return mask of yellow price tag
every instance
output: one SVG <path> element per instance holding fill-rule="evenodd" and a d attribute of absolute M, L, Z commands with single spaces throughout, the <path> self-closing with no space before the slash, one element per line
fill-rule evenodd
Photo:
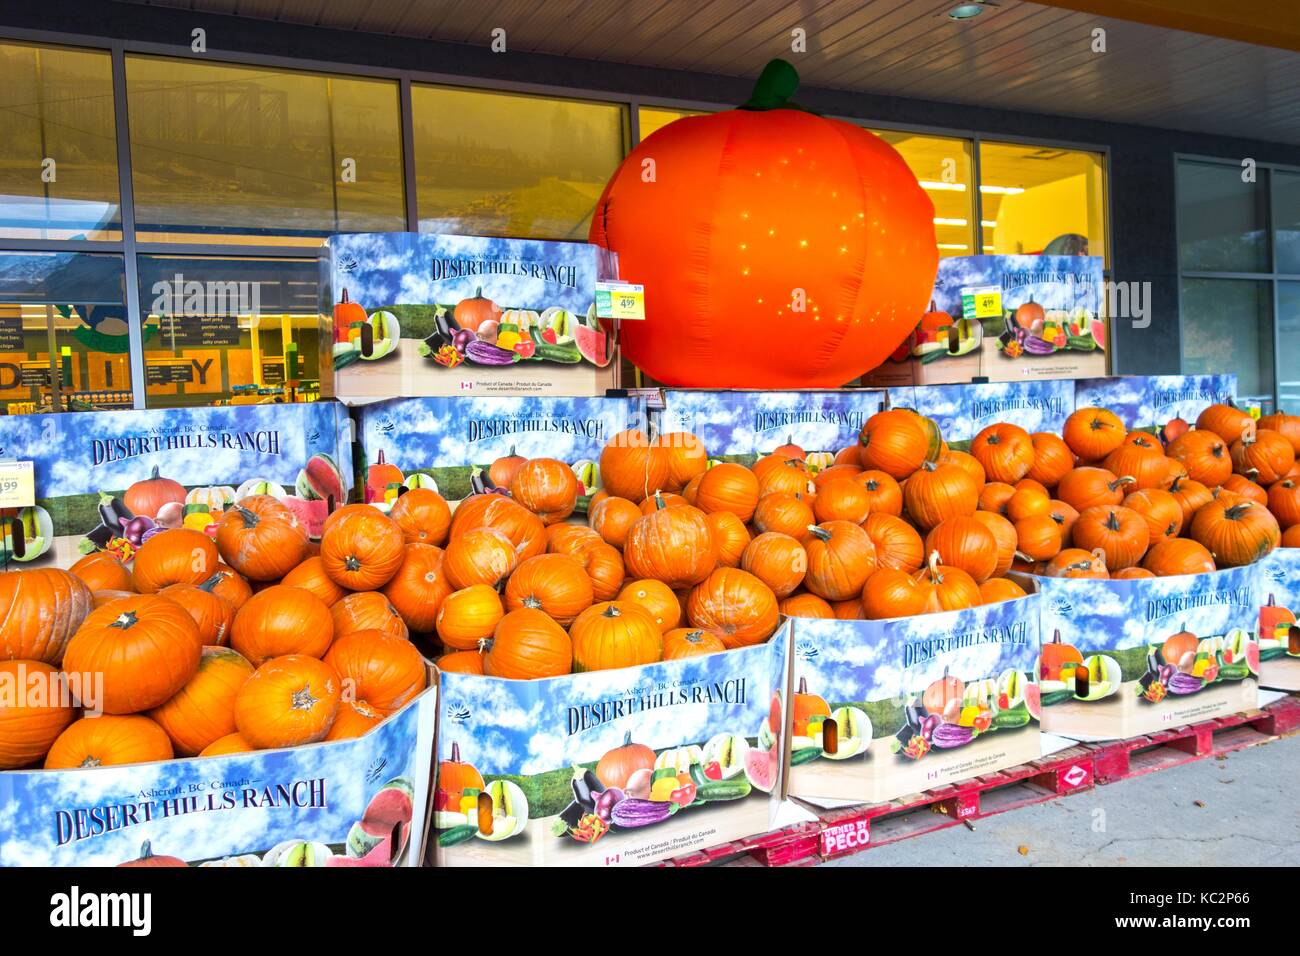
<path fill-rule="evenodd" d="M 1002 298 L 1001 289 L 997 286 L 964 287 L 961 291 L 962 317 L 969 319 L 984 319 L 1002 316 Z"/>
<path fill-rule="evenodd" d="M 33 506 L 35 502 L 34 473 L 32 461 L 9 461 L 0 463 L 0 508 L 20 508 Z"/>
<path fill-rule="evenodd" d="M 596 298 L 597 316 L 601 318 L 629 321 L 645 320 L 644 285 L 616 282 L 598 282 L 596 288 Z"/>

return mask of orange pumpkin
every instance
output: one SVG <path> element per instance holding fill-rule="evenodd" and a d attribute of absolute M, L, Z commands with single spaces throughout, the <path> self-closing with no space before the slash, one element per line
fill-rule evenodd
<path fill-rule="evenodd" d="M 1103 459 L 1123 443 L 1127 430 L 1121 420 L 1109 409 L 1086 407 L 1077 410 L 1068 417 L 1064 426 L 1062 437 L 1073 454 L 1082 462 L 1097 462 Z"/>
<path fill-rule="evenodd" d="M 1005 517 L 1012 522 L 1036 515 L 1048 513 L 1051 509 L 1051 496 L 1043 485 L 1031 479 L 1023 479 L 1014 486 L 1015 491 L 1006 502 L 1004 510 Z M 996 510 L 986 509 L 987 513 L 996 514 Z"/>
<path fill-rule="evenodd" d="M 804 537 L 807 526 L 816 522 L 813 510 L 804 496 L 799 494 L 775 493 L 760 497 L 752 519 L 755 529 L 760 533 L 776 532 L 794 537 Z"/>
<path fill-rule="evenodd" d="M 934 461 L 940 450 L 933 444 L 924 422 L 917 413 L 904 409 L 892 409 L 879 412 L 867 419 L 859 436 L 860 461 L 864 469 L 882 471 L 896 479 L 906 478 L 928 461 Z"/>
<path fill-rule="evenodd" d="M 292 654 L 320 658 L 326 651 L 336 633 L 330 609 L 313 594 L 301 588 L 275 584 L 257 593 L 236 613 L 231 633 L 231 646 L 257 667 L 270 658 Z"/>
<path fill-rule="evenodd" d="M 814 491 L 820 490 L 826 482 L 842 478 L 855 478 L 864 472 L 858 462 L 856 448 L 852 448 L 853 456 L 851 463 L 837 463 L 819 470 L 813 477 Z"/>
<path fill-rule="evenodd" d="M 482 289 L 480 286 L 473 297 L 462 298 L 453 309 L 454 320 L 460 328 L 477 332 L 483 323 L 489 321 L 500 321 L 503 311 L 494 301 L 482 295 Z"/>
<path fill-rule="evenodd" d="M 1199 510 L 1193 518 L 1189 530 L 1190 537 L 1204 546 L 1211 553 L 1217 567 L 1224 568 L 1251 564 L 1273 551 L 1280 544 L 1281 532 L 1276 519 L 1263 505 L 1245 500 L 1230 502 L 1217 499 Z"/>
<path fill-rule="evenodd" d="M 1263 429 L 1252 430 L 1248 434 L 1231 445 L 1230 454 L 1235 472 L 1263 485 L 1269 485 L 1279 480 L 1290 471 L 1296 462 L 1295 453 L 1289 440 L 1280 433 Z"/>
<path fill-rule="evenodd" d="M 631 731 L 626 731 L 622 745 L 607 752 L 600 758 L 595 769 L 596 777 L 608 788 L 624 788 L 632 774 L 641 770 L 654 771 L 656 756 L 654 751 L 645 745 L 632 742 Z"/>
<path fill-rule="evenodd" d="M 478 650 L 465 650 L 448 653 L 438 657 L 435 663 L 439 670 L 446 673 L 464 673 L 478 675 L 483 675 L 483 653 Z"/>
<path fill-rule="evenodd" d="M 236 611 L 252 596 L 252 589 L 247 580 L 223 563 L 219 563 L 213 575 L 202 583 L 213 593 L 224 598 L 232 604 Z"/>
<path fill-rule="evenodd" d="M 1272 485 L 1267 491 L 1267 506 L 1278 521 L 1280 528 L 1286 529 L 1300 523 L 1300 483 L 1288 477 Z"/>
<path fill-rule="evenodd" d="M 232 604 L 212 591 L 215 581 L 215 576 L 199 586 L 184 584 L 171 585 L 158 592 L 160 596 L 169 598 L 179 604 L 190 614 L 198 628 L 201 645 L 224 645 L 229 643 L 235 610 Z"/>
<path fill-rule="evenodd" d="M 1004 577 L 994 577 L 982 582 L 979 586 L 982 604 L 991 604 L 1026 597 L 1027 593 L 1019 584 Z"/>
<path fill-rule="evenodd" d="M 1182 509 L 1184 527 L 1188 524 L 1196 511 L 1205 504 L 1213 500 L 1214 496 L 1209 487 L 1191 478 L 1175 480 L 1168 489 Z"/>
<path fill-rule="evenodd" d="M 612 600 L 622 587 L 626 576 L 624 559 L 617 549 L 602 543 L 587 545 L 578 555 L 592 584 L 594 600 L 598 602 Z"/>
<path fill-rule="evenodd" d="M 112 590 L 133 591 L 131 572 L 126 569 L 118 558 L 106 552 L 94 552 L 83 557 L 71 566 L 70 573 L 81 579 L 91 591 Z"/>
<path fill-rule="evenodd" d="M 860 600 L 863 617 L 869 620 L 879 620 L 920 615 L 938 608 L 930 606 L 934 589 L 924 585 L 913 574 L 902 570 L 881 568 L 866 580 Z"/>
<path fill-rule="evenodd" d="M 880 568 L 890 568 L 913 572 L 919 569 L 924 562 L 926 554 L 921 536 L 910 524 L 895 516 L 883 513 L 872 513 L 861 526 L 873 543 L 877 564 Z"/>
<path fill-rule="evenodd" d="M 811 494 L 817 487 L 813 482 L 805 464 L 802 460 L 789 459 L 774 467 L 769 468 L 761 476 L 754 474 L 759 480 L 757 497 L 775 493 L 796 494 Z"/>
<path fill-rule="evenodd" d="M 51 745 L 43 765 L 46 770 L 76 769 L 155 762 L 173 759 L 174 751 L 166 732 L 148 717 L 138 715 L 116 716 L 106 714 L 94 717 L 83 717 L 70 724 Z"/>
<path fill-rule="evenodd" d="M 454 590 L 443 571 L 444 551 L 431 544 L 408 543 L 404 560 L 396 573 L 383 588 L 381 592 L 396 611 L 410 631 L 423 633 L 433 631 L 441 604 Z"/>
<path fill-rule="evenodd" d="M 541 518 L 544 524 L 551 525 L 563 520 L 573 513 L 579 491 L 578 480 L 571 468 L 563 462 L 548 457 L 529 460 L 516 471 L 510 485 L 511 494 L 515 501 Z"/>
<path fill-rule="evenodd" d="M 755 575 L 734 568 L 718 568 L 692 591 L 686 605 L 687 618 L 692 626 L 714 632 L 729 649 L 761 643 L 767 640 L 776 629 L 779 619 L 777 599 L 772 590 Z M 864 535 L 856 526 L 848 525 Z"/>
<path fill-rule="evenodd" d="M 1131 579 L 1150 579 L 1156 576 L 1153 572 L 1142 567 L 1130 567 L 1115 572 L 1111 575 L 1112 579 L 1118 580 Z"/>
<path fill-rule="evenodd" d="M 389 581 L 401 565 L 405 554 L 405 537 L 398 525 L 374 507 L 350 514 L 325 531 L 322 537 L 320 554 L 325 572 L 336 583 L 349 590 L 362 591 L 380 588 Z"/>
<path fill-rule="evenodd" d="M 793 537 L 776 532 L 766 532 L 754 538 L 746 547 L 742 555 L 741 568 L 757 577 L 769 587 L 778 598 L 783 598 L 793 593 L 803 582 L 807 568 L 807 554 L 803 545 Z"/>
<path fill-rule="evenodd" d="M 1075 466 L 1075 457 L 1068 444 L 1061 437 L 1049 432 L 1036 432 L 1031 435 L 1034 452 L 1034 462 L 1026 476 L 1038 482 L 1049 489 L 1054 488 L 1063 476 Z"/>
<path fill-rule="evenodd" d="M 493 639 L 488 643 L 483 662 L 485 674 L 506 679 L 538 679 L 563 675 L 571 672 L 573 650 L 570 638 L 558 624 L 542 611 L 525 607 L 507 613 L 498 624 Z"/>
<path fill-rule="evenodd" d="M 979 504 L 980 490 L 966 471 L 955 465 L 927 465 L 907 479 L 903 489 L 905 507 L 909 516 L 923 530 L 927 531 L 947 518 L 973 515 Z"/>
<path fill-rule="evenodd" d="M 860 598 L 852 598 L 842 601 L 833 602 L 831 605 L 836 619 L 841 620 L 859 620 L 864 619 L 864 611 Z"/>
<path fill-rule="evenodd" d="M 286 574 L 280 582 L 284 585 L 302 588 L 310 592 L 329 607 L 349 593 L 329 577 L 325 572 L 322 558 L 318 555 L 306 559 Z"/>
<path fill-rule="evenodd" d="M 1214 497 L 1221 497 L 1224 492 L 1230 493 L 1262 505 L 1267 505 L 1267 491 L 1259 484 L 1244 476 L 1233 474 L 1227 479 L 1220 488 L 1215 490 Z"/>
<path fill-rule="evenodd" d="M 399 527 L 407 544 L 425 544 L 441 547 L 446 543 L 451 523 L 451 512 L 446 500 L 436 491 L 426 488 L 413 488 L 400 495 L 389 510 L 388 516 Z"/>
<path fill-rule="evenodd" d="M 166 732 L 172 743 L 175 753 L 181 756 L 195 756 L 223 737 L 235 733 L 234 702 L 239 690 L 254 671 L 253 666 L 239 653 L 229 648 L 205 645 L 202 649 L 198 672 L 175 694 L 148 714 Z"/>
<path fill-rule="evenodd" d="M 950 449 L 942 453 L 935 463 L 942 464 L 955 464 L 966 470 L 974 480 L 977 486 L 982 487 L 988 480 L 987 474 L 979 459 L 969 453 Z"/>
<path fill-rule="evenodd" d="M 611 601 L 595 604 L 576 619 L 570 629 L 573 671 L 578 672 L 637 666 L 662 660 L 662 633 L 654 618 L 641 606 L 631 602 Z"/>
<path fill-rule="evenodd" d="M 488 470 L 488 476 L 494 487 L 508 488 L 516 472 L 528 460 L 516 454 L 515 447 L 511 446 L 507 455 L 494 460 Z"/>
<path fill-rule="evenodd" d="M 1013 484 L 1025 476 L 1034 463 L 1035 457 L 1033 442 L 1028 432 L 1018 426 L 1008 423 L 1001 423 L 988 426 L 981 430 L 972 442 L 971 453 L 980 463 L 984 469 L 987 480 L 998 481 Z"/>
<path fill-rule="evenodd" d="M 443 601 L 438 611 L 435 626 L 440 640 L 445 646 L 461 650 L 470 650 L 478 648 L 481 642 L 491 638 L 505 612 L 499 595 L 491 586 L 479 584 L 454 592 Z"/>
<path fill-rule="evenodd" d="M 1079 548 L 1069 548 L 1061 551 L 1048 562 L 1043 571 L 1044 576 L 1059 578 L 1078 578 L 1105 579 L 1110 577 L 1103 552 L 1099 549 L 1090 552 Z"/>
<path fill-rule="evenodd" d="M 980 489 L 979 494 L 977 509 L 1005 515 L 1011 499 L 1017 494 L 1016 486 L 1001 482 L 989 482 Z"/>
<path fill-rule="evenodd" d="M 252 581 L 276 581 L 295 567 L 306 557 L 308 538 L 307 530 L 288 507 L 270 495 L 252 495 L 241 500 L 233 507 L 224 512 L 218 524 L 216 538 L 217 546 L 223 560 L 238 572 Z"/>
<path fill-rule="evenodd" d="M 1143 561 L 1143 567 L 1159 577 L 1177 575 L 1206 573 L 1216 570 L 1215 561 L 1208 549 L 1196 541 L 1185 538 L 1168 538 L 1156 542 L 1149 550 Z"/>
<path fill-rule="evenodd" d="M 1232 472 L 1233 466 L 1228 444 L 1214 431 L 1200 429 L 1187 432 L 1169 444 L 1166 450 L 1167 456 L 1181 462 L 1191 479 L 1212 487 L 1222 484 Z"/>
<path fill-rule="evenodd" d="M 1015 526 L 1010 520 L 993 512 L 977 511 L 971 518 L 982 524 L 989 532 L 995 544 L 994 568 L 991 577 L 1001 577 L 1009 570 L 1014 559 L 1019 541 Z"/>
<path fill-rule="evenodd" d="M 831 605 L 822 598 L 807 592 L 802 592 L 783 599 L 779 605 L 780 614 L 790 617 L 800 617 L 822 619 L 834 619 L 835 615 Z"/>
<path fill-rule="evenodd" d="M 1247 412 L 1228 403 L 1216 403 L 1208 406 L 1201 412 L 1196 421 L 1196 430 L 1213 432 L 1229 445 L 1242 438 L 1247 431 L 1256 427 L 1255 422 Z"/>
<path fill-rule="evenodd" d="M 708 463 L 708 455 L 703 443 L 696 435 L 686 432 L 675 432 L 660 435 L 653 440 L 652 445 L 659 450 L 667 465 L 667 476 L 664 483 L 665 490 L 676 492 L 681 490 L 689 481 L 706 470 Z"/>
<path fill-rule="evenodd" d="M 382 592 L 357 592 L 348 595 L 330 607 L 329 611 L 333 625 L 333 639 L 337 640 L 344 635 L 361 630 L 380 630 L 404 639 L 409 639 L 409 629 L 396 609 Z"/>
<path fill-rule="evenodd" d="M 218 567 L 218 550 L 215 541 L 200 531 L 182 528 L 169 530 L 148 538 L 135 554 L 132 573 L 134 589 L 141 594 L 152 594 L 169 585 L 179 583 L 199 584 L 211 576 Z"/>
<path fill-rule="evenodd" d="M 150 477 L 133 483 L 126 490 L 123 496 L 123 503 L 132 514 L 155 518 L 163 506 L 170 503 L 185 504 L 187 493 L 185 487 L 175 480 L 159 476 L 159 466 L 155 465 L 151 470 Z"/>
<path fill-rule="evenodd" d="M 1056 555 L 1064 545 L 1062 526 L 1050 515 L 1036 515 L 1016 521 L 1014 525 L 1017 537 L 1017 552 L 1032 561 L 1047 560 Z"/>
<path fill-rule="evenodd" d="M 841 520 L 859 524 L 865 520 L 870 513 L 871 497 L 863 485 L 851 479 L 840 478 L 827 483 L 819 489 L 815 502 L 814 515 L 819 523 L 837 520 Z"/>
<path fill-rule="evenodd" d="M 878 470 L 866 470 L 853 477 L 866 490 L 868 497 L 869 514 L 884 514 L 901 517 L 903 505 L 903 494 L 900 484 L 888 473 Z"/>
<path fill-rule="evenodd" d="M 753 514 L 759 498 L 759 482 L 753 472 L 741 465 L 733 463 L 721 463 L 705 472 L 696 491 L 695 506 L 706 513 L 718 511 L 730 511 L 744 522 L 748 522 Z"/>
<path fill-rule="evenodd" d="M 1294 452 L 1300 453 L 1300 416 L 1283 413 L 1274 413 L 1260 417 L 1257 425 L 1258 429 L 1274 431 L 1284 436 L 1291 444 Z"/>
<path fill-rule="evenodd" d="M 454 588 L 461 589 L 477 584 L 485 584 L 496 587 L 515 570 L 518 560 L 515 550 L 509 539 L 501 532 L 488 528 L 481 528 L 452 538 L 445 551 L 443 564 L 444 574 Z"/>
<path fill-rule="evenodd" d="M 940 563 L 966 571 L 978 584 L 992 576 L 998 565 L 998 542 L 986 525 L 972 517 L 954 517 L 941 522 L 930 531 L 925 540 L 925 553 L 938 553 Z"/>
<path fill-rule="evenodd" d="M 927 610 L 954 610 L 972 607 L 980 603 L 979 589 L 973 578 L 960 568 L 942 565 L 937 552 L 930 552 L 927 565 L 915 574 L 914 578 L 927 594 Z"/>
<path fill-rule="evenodd" d="M 718 511 L 706 515 L 706 521 L 717 557 L 718 567 L 738 567 L 745 548 L 749 544 L 751 537 L 743 521 L 730 511 Z"/>
<path fill-rule="evenodd" d="M 267 660 L 243 684 L 235 698 L 235 721 L 240 735 L 258 750 L 298 746 L 325 739 L 341 704 L 341 681 L 334 667 L 320 660 L 304 655 L 288 655 Z"/>
<path fill-rule="evenodd" d="M 1283 532 L 1280 546 L 1290 548 L 1300 547 L 1300 525 L 1294 525 Z"/>
<path fill-rule="evenodd" d="M 504 603 L 507 610 L 528 607 L 544 611 L 561 625 L 567 627 L 579 614 L 593 603 L 594 597 L 592 582 L 580 560 L 563 554 L 548 554 L 534 557 L 522 562 L 508 580 L 504 592 Z"/>
<path fill-rule="evenodd" d="M 384 710 L 374 707 L 364 700 L 343 700 L 340 705 L 329 731 L 324 739 L 330 741 L 359 738 L 381 724 L 388 715 Z"/>
<path fill-rule="evenodd" d="M 1082 466 L 1071 470 L 1062 478 L 1057 487 L 1057 497 L 1079 512 L 1091 507 L 1104 505 L 1118 505 L 1128 491 L 1132 490 L 1133 478 L 1129 476 L 1117 476 L 1105 468 Z"/>
<path fill-rule="evenodd" d="M 626 540 L 632 526 L 642 515 L 641 509 L 629 500 L 612 496 L 608 496 L 597 503 L 589 506 L 588 513 L 589 526 L 608 544 L 621 550 L 625 546 Z"/>
<path fill-rule="evenodd" d="M 1106 568 L 1117 570 L 1137 565 L 1146 552 L 1150 542 L 1150 532 L 1146 520 L 1138 512 L 1122 506 L 1098 506 L 1081 511 L 1072 531 L 1074 546 L 1088 552 L 1099 550 L 1104 554 Z"/>
<path fill-rule="evenodd" d="M 1180 504 L 1171 492 L 1161 489 L 1145 489 L 1131 493 L 1122 502 L 1123 507 L 1131 509 L 1141 516 L 1148 526 L 1149 541 L 1153 542 L 1166 537 L 1177 537 L 1183 525 L 1183 512 Z"/>
<path fill-rule="evenodd" d="M 91 591 L 79 577 L 59 569 L 0 572 L 0 660 L 27 659 L 56 665 L 61 662 L 68 642 L 92 609 L 94 601 Z"/>
<path fill-rule="evenodd" d="M 372 630 L 359 630 L 341 636 L 334 641 L 324 659 L 337 673 L 348 698 L 365 701 L 372 706 L 385 711 L 397 710 L 418 696 L 427 687 L 427 673 L 423 657 L 409 640 L 384 631 Z"/>
<path fill-rule="evenodd" d="M 806 543 L 807 567 L 804 583 L 809 591 L 830 601 L 846 600 L 859 594 L 867 578 L 877 566 L 874 542 L 864 529 L 850 522 L 834 521 L 808 528 L 810 536 Z"/>
<path fill-rule="evenodd" d="M 109 603 L 91 612 L 66 647 L 63 663 L 65 672 L 86 675 L 102 675 L 101 709 L 107 714 L 130 714 L 156 707 L 178 692 L 198 671 L 202 646 L 197 626 L 184 607 L 167 598 L 151 595 L 138 595 Z"/>
<path fill-rule="evenodd" d="M 1104 467 L 1118 476 L 1130 476 L 1133 480 L 1128 487 L 1132 490 L 1162 487 L 1169 477 L 1168 462 L 1157 438 L 1143 433 L 1135 433 L 1137 437 L 1132 442 L 1127 441 L 1104 459 Z"/>
<path fill-rule="evenodd" d="M 726 646 L 718 636 L 704 630 L 689 628 L 677 628 L 664 633 L 664 641 L 663 660 L 673 660 L 717 653 L 727 650 Z"/>
<path fill-rule="evenodd" d="M 666 633 L 679 627 L 682 616 L 682 608 L 673 590 L 661 581 L 650 579 L 641 579 L 626 584 L 617 595 L 616 601 L 637 604 L 647 611 L 655 620 L 662 632 Z"/>
<path fill-rule="evenodd" d="M 562 523 L 549 526 L 546 530 L 547 553 L 575 556 L 590 544 L 602 541 L 602 537 L 590 528 L 574 524 Z"/>
<path fill-rule="evenodd" d="M 629 573 L 636 578 L 652 578 L 664 581 L 671 589 L 688 588 L 703 580 L 716 566 L 717 554 L 707 516 L 695 507 L 665 508 L 639 518 L 629 532 L 623 555 Z"/>
<path fill-rule="evenodd" d="M 637 504 L 669 484 L 670 460 L 658 446 L 653 446 L 643 432 L 633 429 L 616 434 L 602 450 L 599 463 L 599 471 L 604 488 L 610 495 L 627 499 Z"/>
<path fill-rule="evenodd" d="M 475 495 L 461 502 L 453 516 L 449 540 L 453 540 L 470 531 L 489 527 L 504 534 L 513 544 L 519 561 L 545 552 L 547 545 L 547 529 L 538 517 L 506 496 L 498 494 Z"/>
<path fill-rule="evenodd" d="M 69 688 L 64 677 L 51 665 L 35 660 L 0 660 L 0 686 L 7 686 L 9 691 L 0 695 L 0 770 L 11 770 L 27 766 L 43 758 L 54 742 L 73 721 L 75 712 Z"/>
<path fill-rule="evenodd" d="M 239 753 L 253 752 L 258 749 L 237 732 L 221 738 L 211 744 L 198 754 L 199 757 L 209 757 Z"/>

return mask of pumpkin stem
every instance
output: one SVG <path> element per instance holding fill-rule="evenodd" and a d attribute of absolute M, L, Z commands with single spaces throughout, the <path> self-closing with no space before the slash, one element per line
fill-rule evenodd
<path fill-rule="evenodd" d="M 235 509 L 244 522 L 247 528 L 253 528 L 259 523 L 260 517 L 255 513 L 249 509 L 238 504 Z"/>
<path fill-rule="evenodd" d="M 625 747 L 632 745 L 632 734 L 629 729 L 625 734 L 623 745 Z"/>
<path fill-rule="evenodd" d="M 1135 482 L 1135 478 L 1131 476 L 1123 476 L 1118 478 L 1113 482 L 1108 483 L 1108 487 L 1113 491 L 1117 490 L 1122 486 L 1126 484 Z"/>
<path fill-rule="evenodd" d="M 801 676 L 797 693 L 804 695 L 809 694 L 806 676 Z"/>
<path fill-rule="evenodd" d="M 154 465 L 151 470 L 150 480 L 155 480 L 160 477 L 159 472 L 159 465 Z"/>
<path fill-rule="evenodd" d="M 320 700 L 312 696 L 309 683 L 293 693 L 291 700 L 291 709 L 296 710 L 311 710 Z"/>
<path fill-rule="evenodd" d="M 1110 531 L 1116 532 L 1120 530 L 1120 525 L 1116 513 L 1112 510 L 1109 514 L 1105 526 Z"/>
<path fill-rule="evenodd" d="M 692 643 L 700 643 L 705 633 L 701 630 L 696 630 L 685 635 L 683 639 Z"/>
<path fill-rule="evenodd" d="M 345 561 L 345 567 L 348 571 L 355 572 L 361 570 L 361 563 L 355 556 L 349 555 Z"/>
<path fill-rule="evenodd" d="M 1058 627 L 1057 629 L 1054 630 L 1054 634 L 1052 639 L 1050 643 L 1057 644 L 1061 644 L 1061 633 Z"/>
<path fill-rule="evenodd" d="M 1273 593 L 1269 593 L 1267 601 L 1267 606 L 1271 607 L 1276 606 L 1275 597 Z"/>
<path fill-rule="evenodd" d="M 542 603 L 535 596 L 530 594 L 523 601 L 523 606 L 532 609 L 542 609 Z"/>
<path fill-rule="evenodd" d="M 806 530 L 815 537 L 824 542 L 831 540 L 833 534 L 817 525 L 808 525 Z"/>
<path fill-rule="evenodd" d="M 140 852 L 139 859 L 147 859 L 153 856 L 151 845 L 151 841 L 146 839 L 142 844 Z M 157 468 L 154 469 L 156 475 Z"/>
<path fill-rule="evenodd" d="M 939 573 L 939 567 L 940 555 L 938 550 L 931 550 L 928 560 L 928 569 L 931 579 L 936 582 L 942 581 L 942 577 Z"/>
<path fill-rule="evenodd" d="M 129 629 L 137 623 L 137 616 L 136 611 L 124 611 L 119 617 L 107 626 L 125 630 Z"/>
<path fill-rule="evenodd" d="M 619 609 L 614 602 L 610 602 L 606 608 L 602 613 L 602 616 L 608 618 L 613 618 L 620 617 L 622 612 Z"/>
<path fill-rule="evenodd" d="M 459 742 L 453 742 L 451 748 L 451 756 L 450 758 L 451 762 L 460 762 Z"/>
<path fill-rule="evenodd" d="M 667 506 L 663 498 L 660 490 L 656 490 L 654 494 L 655 510 L 657 511 L 666 509 Z"/>
<path fill-rule="evenodd" d="M 770 61 L 764 68 L 755 83 L 750 99 L 738 108 L 743 110 L 760 111 L 783 108 L 800 108 L 788 102 L 799 85 L 799 76 L 793 65 L 782 59 L 777 58 Z"/>
<path fill-rule="evenodd" d="M 1229 520 L 1237 520 L 1252 506 L 1253 502 L 1249 501 L 1244 501 L 1233 505 L 1226 509 L 1225 508 L 1224 517 Z"/>

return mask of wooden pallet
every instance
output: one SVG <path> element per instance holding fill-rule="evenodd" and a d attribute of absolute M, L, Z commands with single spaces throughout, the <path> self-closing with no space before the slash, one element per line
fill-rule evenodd
<path fill-rule="evenodd" d="M 1124 740 L 1089 745 L 1093 753 L 1096 782 L 1107 784 L 1231 752 L 1270 741 L 1300 726 L 1300 704 L 1293 698 L 1284 698 L 1265 709 L 1231 715 Z"/>
<path fill-rule="evenodd" d="M 821 826 L 819 854 L 822 859 L 836 858 L 1022 807 L 1093 788 L 1092 756 L 1085 747 L 1074 747 L 1040 760 L 883 803 L 825 809 L 797 800 L 818 816 Z"/>

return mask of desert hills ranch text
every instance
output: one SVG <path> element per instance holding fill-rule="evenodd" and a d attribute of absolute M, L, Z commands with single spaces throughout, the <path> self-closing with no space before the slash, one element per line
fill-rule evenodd
<path fill-rule="evenodd" d="M 148 454 L 173 451 L 215 449 L 226 451 L 253 452 L 264 455 L 277 456 L 281 454 L 280 430 L 265 430 L 242 432 L 209 430 L 169 434 L 129 436 L 107 439 L 91 439 L 93 466 L 134 458 Z"/>
<path fill-rule="evenodd" d="M 687 685 L 661 686 L 638 695 L 617 698 L 567 708 L 567 734 L 571 735 L 594 728 L 622 717 L 662 707 L 691 704 L 704 704 L 745 705 L 747 698 L 747 677 L 738 677 L 720 681 L 707 681 Z"/>

